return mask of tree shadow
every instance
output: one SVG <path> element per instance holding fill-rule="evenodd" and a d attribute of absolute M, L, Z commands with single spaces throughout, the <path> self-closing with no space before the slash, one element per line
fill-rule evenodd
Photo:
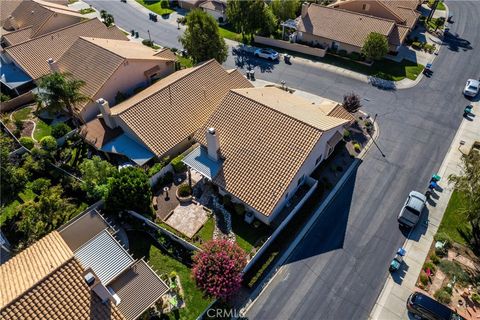
<path fill-rule="evenodd" d="M 234 56 L 235 64 L 238 68 L 248 70 L 260 70 L 261 73 L 272 72 L 277 64 L 279 64 L 279 61 L 271 61 L 255 57 L 252 52 L 246 51 L 241 45 L 236 47 L 232 48 L 232 55 Z"/>
<path fill-rule="evenodd" d="M 368 76 L 368 83 L 377 88 L 381 90 L 390 91 L 395 91 L 396 89 L 396 85 L 394 81 L 390 80 L 382 79 L 378 77 L 372 76 Z"/>
<path fill-rule="evenodd" d="M 400 266 L 399 270 L 392 272 L 391 273 L 392 278 L 396 284 L 401 285 L 404 279 L 409 268 L 408 263 L 407 265 L 405 261 L 403 261 Z"/>
<path fill-rule="evenodd" d="M 468 40 L 461 38 L 459 34 L 457 33 L 452 33 L 447 29 L 446 28 L 443 35 L 443 39 L 444 45 L 446 45 L 447 46 L 449 50 L 456 52 L 460 51 L 461 48 L 463 51 L 472 50 L 473 48 L 471 44 Z"/>
<path fill-rule="evenodd" d="M 406 238 L 417 242 L 420 240 L 421 236 L 426 234 L 428 228 L 429 220 L 429 212 L 428 208 L 425 208 L 423 213 L 422 213 L 418 222 L 413 228 L 409 229 L 410 228 L 405 228 L 399 227 L 399 229 Z"/>

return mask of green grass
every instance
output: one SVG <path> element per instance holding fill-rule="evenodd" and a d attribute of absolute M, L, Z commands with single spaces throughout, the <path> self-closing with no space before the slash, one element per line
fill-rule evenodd
<path fill-rule="evenodd" d="M 154 1 L 136 0 L 136 2 L 137 2 L 146 8 L 158 14 L 159 15 L 166 15 L 170 14 L 175 11 L 171 9 L 170 10 L 168 0 Z"/>
<path fill-rule="evenodd" d="M 231 215 L 232 219 L 232 229 L 236 236 L 236 241 L 239 246 L 248 253 L 250 253 L 254 247 L 258 246 L 260 244 L 258 243 L 262 238 L 264 239 L 270 235 L 271 231 L 266 225 L 262 224 L 257 228 L 252 225 L 247 224 L 244 220 L 243 216 L 234 213 Z"/>
<path fill-rule="evenodd" d="M 81 15 L 82 14 L 87 14 L 95 12 L 96 11 L 92 8 L 85 8 L 83 9 L 82 9 L 79 11 Z"/>
<path fill-rule="evenodd" d="M 34 138 L 38 141 L 40 141 L 43 137 L 51 135 L 51 127 L 43 121 L 39 119 L 38 119 L 35 130 L 34 134 Z"/>
<path fill-rule="evenodd" d="M 13 120 L 26 120 L 31 113 L 32 108 L 30 107 L 26 107 L 14 112 L 12 116 Z"/>
<path fill-rule="evenodd" d="M 241 34 L 235 32 L 227 27 L 223 26 L 219 26 L 219 32 L 221 37 L 228 39 L 239 42 L 242 42 L 242 38 Z"/>
<path fill-rule="evenodd" d="M 465 238 L 462 234 L 471 232 L 471 228 L 469 223 L 465 215 L 460 212 L 463 206 L 464 199 L 463 194 L 455 190 L 452 194 L 437 233 L 444 233 L 448 235 L 452 240 L 460 244 L 465 245 L 469 244 Z"/>
<path fill-rule="evenodd" d="M 130 250 L 135 258 L 139 258 L 144 257 L 157 272 L 161 274 L 165 274 L 169 275 L 174 270 L 180 278 L 184 293 L 186 307 L 180 309 L 176 316 L 174 312 L 167 314 L 165 319 L 196 319 L 212 301 L 211 299 L 206 299 L 203 295 L 201 291 L 197 288 L 191 275 L 191 271 L 187 266 L 176 260 L 164 254 L 152 244 L 148 235 L 138 232 L 128 232 L 128 236 L 130 245 Z"/>

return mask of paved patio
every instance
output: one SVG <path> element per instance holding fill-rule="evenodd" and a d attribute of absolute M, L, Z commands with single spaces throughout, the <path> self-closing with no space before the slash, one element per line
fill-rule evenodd
<path fill-rule="evenodd" d="M 207 211 L 205 211 L 201 205 L 196 204 L 192 202 L 192 203 L 186 205 L 182 204 L 178 205 L 173 211 L 173 212 L 165 221 L 166 224 L 185 235 L 189 238 L 192 238 L 206 222 L 208 220 Z"/>

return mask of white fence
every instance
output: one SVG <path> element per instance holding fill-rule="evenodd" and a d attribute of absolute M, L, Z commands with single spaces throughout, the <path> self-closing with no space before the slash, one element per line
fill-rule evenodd
<path fill-rule="evenodd" d="M 259 36 L 255 36 L 254 39 L 255 43 L 257 43 L 268 46 L 280 48 L 288 50 L 318 57 L 322 58 L 326 55 L 326 50 L 296 43 L 293 43 L 286 41 L 263 37 Z"/>

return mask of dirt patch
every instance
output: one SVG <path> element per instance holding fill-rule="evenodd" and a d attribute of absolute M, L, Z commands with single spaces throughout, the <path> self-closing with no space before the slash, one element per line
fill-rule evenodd
<path fill-rule="evenodd" d="M 21 132 L 21 136 L 30 137 L 33 131 L 34 125 L 34 123 L 30 121 L 27 121 L 23 122 L 23 128 Z"/>

